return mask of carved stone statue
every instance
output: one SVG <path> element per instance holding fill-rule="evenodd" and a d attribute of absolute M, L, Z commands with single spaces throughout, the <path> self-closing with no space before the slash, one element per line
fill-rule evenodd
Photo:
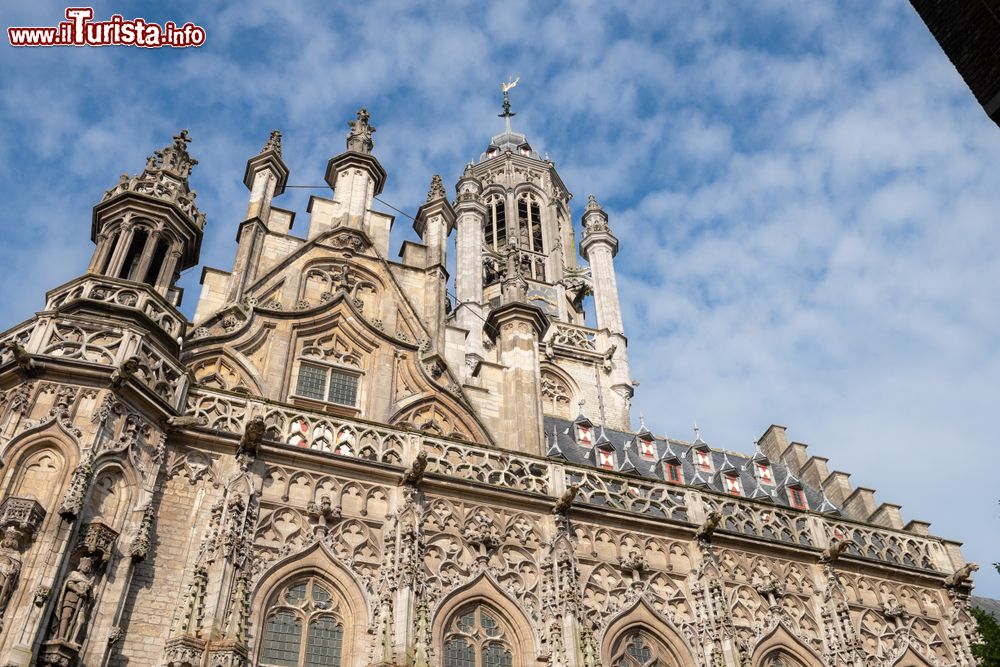
<path fill-rule="evenodd" d="M 709 541 L 713 534 L 720 524 L 723 516 L 716 510 L 711 510 L 707 515 L 705 520 L 699 528 L 695 535 L 696 539 L 700 541 Z"/>
<path fill-rule="evenodd" d="M 555 504 L 552 510 L 552 514 L 562 515 L 568 512 L 579 490 L 579 485 L 570 485 L 563 493 Z"/>
<path fill-rule="evenodd" d="M 419 484 L 427 467 L 427 455 L 426 451 L 420 451 L 408 469 L 404 473 L 402 480 L 402 484 L 411 486 L 415 486 Z"/>
<path fill-rule="evenodd" d="M 351 151 L 365 153 L 371 153 L 374 145 L 372 135 L 377 129 L 369 124 L 369 114 L 365 108 L 361 108 L 357 113 L 357 120 L 349 121 L 350 131 L 347 136 L 347 149 Z"/>
<path fill-rule="evenodd" d="M 94 558 L 85 556 L 80 559 L 77 568 L 68 574 L 62 588 L 56 611 L 55 638 L 65 641 L 75 642 L 85 622 L 87 609 L 92 598 L 94 581 Z"/>
<path fill-rule="evenodd" d="M 973 573 L 979 569 L 979 566 L 975 563 L 968 563 L 949 575 L 945 581 L 945 585 L 952 588 L 958 587 L 964 585 L 968 585 L 968 581 Z"/>
<path fill-rule="evenodd" d="M 0 618 L 2 618 L 11 597 L 17 586 L 21 568 L 21 560 L 19 552 L 20 533 L 16 527 L 8 526 L 0 543 Z"/>
<path fill-rule="evenodd" d="M 856 546 L 856 542 L 851 539 L 846 539 L 834 542 L 826 549 L 822 553 L 820 559 L 820 563 L 829 563 L 837 561 L 849 546 Z"/>

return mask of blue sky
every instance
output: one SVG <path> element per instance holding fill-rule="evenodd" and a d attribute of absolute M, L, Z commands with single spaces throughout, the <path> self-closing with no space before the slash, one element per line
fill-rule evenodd
<path fill-rule="evenodd" d="M 512 73 L 522 78 L 514 93 L 515 127 L 552 158 L 572 193 L 577 217 L 591 191 L 605 204 L 621 244 L 617 265 L 640 410 L 656 432 L 686 438 L 695 420 L 712 445 L 743 451 L 774 421 L 860 485 L 878 489 L 877 500 L 902 504 L 904 517 L 932 521 L 932 533 L 965 542 L 965 556 L 981 564 L 976 592 L 1000 598 L 1000 578 L 986 564 L 1000 559 L 1000 518 L 996 424 L 1000 319 L 993 291 L 1000 280 L 1000 191 L 995 180 L 1000 131 L 985 115 L 907 2 L 583 2 L 560 4 L 510 0 L 500 3 L 232 3 L 95 3 L 95 14 L 195 22 L 208 30 L 201 49 L 80 48 L 0 50 L 0 169 L 5 205 L 0 213 L 0 329 L 13 325 L 43 306 L 43 292 L 83 272 L 89 257 L 90 208 L 123 171 L 133 173 L 182 126 L 190 129 L 198 165 L 192 180 L 208 220 L 202 263 L 229 269 L 247 194 L 241 180 L 246 159 L 258 151 L 272 128 L 281 128 L 292 184 L 321 184 L 327 158 L 343 150 L 346 122 L 360 105 L 367 106 L 377 127 L 375 153 L 390 174 L 383 198 L 406 211 L 416 210 L 435 171 L 451 184 L 500 128 L 498 83 Z M 34 2 L 5 5 L 4 25 L 55 25 L 66 5 Z M 193 313 L 200 269 L 185 273 L 185 313 Z M 305 216 L 305 191 L 289 191 L 279 202 Z M 409 220 L 398 218 L 394 246 L 411 235 Z"/>

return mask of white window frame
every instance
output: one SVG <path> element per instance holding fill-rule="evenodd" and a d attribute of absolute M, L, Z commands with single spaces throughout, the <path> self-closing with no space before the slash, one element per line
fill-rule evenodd
<path fill-rule="evenodd" d="M 293 381 L 294 385 L 289 397 L 301 400 L 351 410 L 358 410 L 361 403 L 361 398 L 364 372 L 357 368 L 328 362 L 310 357 L 297 357 L 294 369 Z M 335 372 L 354 377 L 357 383 L 354 404 L 348 404 L 330 401 L 329 396 L 331 372 Z M 300 375 L 303 364 L 309 366 L 322 369 L 325 374 L 323 399 L 303 395 L 298 393 Z"/>

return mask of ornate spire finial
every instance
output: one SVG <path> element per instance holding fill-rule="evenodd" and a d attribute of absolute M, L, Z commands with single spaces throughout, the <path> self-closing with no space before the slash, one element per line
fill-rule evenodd
<path fill-rule="evenodd" d="M 428 202 L 438 199 L 443 199 L 447 197 L 441 176 L 435 173 L 432 178 L 430 188 L 428 192 L 427 199 Z"/>
<path fill-rule="evenodd" d="M 693 426 L 694 433 L 696 442 L 701 440 L 700 429 L 697 424 L 697 422 L 695 422 Z"/>
<path fill-rule="evenodd" d="M 472 175 L 473 173 L 473 164 L 470 160 L 466 165 L 464 169 L 463 176 L 467 177 Z"/>
<path fill-rule="evenodd" d="M 600 205 L 597 201 L 595 194 L 588 194 L 588 203 L 586 209 L 589 210 L 597 210 L 602 209 Z"/>
<path fill-rule="evenodd" d="M 640 430 L 642 430 L 646 429 L 645 419 L 643 413 L 640 413 L 639 417 L 640 423 Z"/>
<path fill-rule="evenodd" d="M 511 117 L 516 114 L 511 109 L 509 95 L 509 91 L 516 86 L 519 81 L 519 77 L 515 78 L 509 77 L 507 83 L 501 83 L 501 88 L 503 96 L 503 111 L 498 117 L 505 118 L 506 126 L 506 132 L 511 134 Z"/>
<path fill-rule="evenodd" d="M 104 193 L 103 202 L 124 192 L 136 192 L 176 204 L 183 213 L 193 218 L 200 228 L 204 223 L 204 215 L 199 212 L 195 204 L 196 195 L 190 188 L 187 180 L 193 168 L 199 162 L 188 154 L 187 144 L 192 142 L 187 129 L 183 129 L 173 137 L 172 143 L 148 156 L 143 172 L 131 178 L 128 174 L 122 174 L 116 186 Z"/>
<path fill-rule="evenodd" d="M 366 108 L 362 107 L 357 113 L 357 119 L 349 122 L 350 131 L 347 136 L 347 150 L 356 152 L 367 153 L 371 153 L 374 145 L 372 135 L 377 129 L 369 124 L 369 115 Z"/>
<path fill-rule="evenodd" d="M 261 153 L 272 151 L 276 153 L 279 158 L 281 157 L 282 153 L 281 139 L 282 135 L 279 130 L 276 129 L 271 131 L 270 135 L 267 141 L 261 151 Z"/>

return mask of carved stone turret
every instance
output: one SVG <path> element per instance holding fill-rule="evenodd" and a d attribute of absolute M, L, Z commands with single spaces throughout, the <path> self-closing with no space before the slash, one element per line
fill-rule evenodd
<path fill-rule="evenodd" d="M 334 191 L 334 198 L 341 208 L 333 212 L 334 218 L 319 225 L 315 215 L 310 225 L 309 238 L 313 238 L 333 227 L 344 225 L 364 231 L 371 237 L 380 238 L 379 230 L 371 229 L 372 220 L 369 214 L 373 198 L 381 193 L 387 178 L 386 171 L 371 153 L 374 145 L 372 138 L 375 128 L 369 124 L 369 113 L 363 108 L 357 112 L 357 119 L 349 123 L 351 129 L 347 137 L 347 151 L 330 159 L 326 171 L 325 180 Z"/>
<path fill-rule="evenodd" d="M 136 176 L 122 175 L 116 185 L 105 193 L 93 213 L 92 239 L 97 245 L 89 268 L 90 272 L 110 277 L 148 284 L 158 293 L 177 305 L 181 294 L 173 288 L 179 273 L 197 263 L 206 219 L 196 206 L 196 194 L 189 186 L 188 180 L 192 169 L 199 162 L 190 156 L 187 145 L 191 140 L 186 129 L 182 130 L 170 144 L 150 155 L 142 173 Z"/>

